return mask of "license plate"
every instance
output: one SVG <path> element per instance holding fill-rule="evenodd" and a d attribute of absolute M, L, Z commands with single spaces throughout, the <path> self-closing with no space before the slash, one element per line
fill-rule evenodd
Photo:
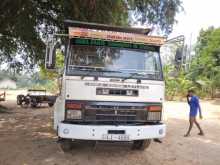
<path fill-rule="evenodd" d="M 129 135 L 123 134 L 103 134 L 102 136 L 102 140 L 115 141 L 129 141 Z"/>

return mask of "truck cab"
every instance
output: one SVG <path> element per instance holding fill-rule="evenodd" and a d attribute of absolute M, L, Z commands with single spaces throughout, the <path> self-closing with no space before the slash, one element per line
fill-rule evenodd
<path fill-rule="evenodd" d="M 132 149 L 143 149 L 149 146 L 151 139 L 160 138 L 164 138 L 166 131 L 166 125 L 162 122 L 163 114 L 163 106 L 165 86 L 163 78 L 162 67 L 160 57 L 160 47 L 166 40 L 162 37 L 148 36 L 149 29 L 127 28 L 67 20 L 65 23 L 68 29 L 68 34 L 65 34 L 66 39 L 65 52 L 65 62 L 60 95 L 57 98 L 54 111 L 54 129 L 56 130 L 62 146 L 71 148 L 71 141 L 78 140 L 107 141 L 116 141 L 133 142 Z M 47 47 L 46 66 L 49 69 L 54 68 L 56 43 L 52 42 L 51 47 Z"/>

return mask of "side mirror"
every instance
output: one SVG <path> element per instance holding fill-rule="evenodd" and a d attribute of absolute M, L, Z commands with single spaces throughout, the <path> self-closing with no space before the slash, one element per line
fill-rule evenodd
<path fill-rule="evenodd" d="M 177 63 L 181 63 L 183 54 L 183 50 L 181 48 L 177 48 L 175 55 L 175 62 Z"/>
<path fill-rule="evenodd" d="M 59 45 L 58 42 L 48 42 L 46 46 L 46 51 L 45 64 L 45 68 L 48 69 L 55 69 L 56 65 L 56 51 Z"/>

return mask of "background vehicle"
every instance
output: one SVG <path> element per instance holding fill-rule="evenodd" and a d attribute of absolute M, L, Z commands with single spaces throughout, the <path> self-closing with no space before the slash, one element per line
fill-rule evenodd
<path fill-rule="evenodd" d="M 0 92 L 0 101 L 5 101 L 6 96 L 6 92 L 2 92 L 1 94 Z"/>
<path fill-rule="evenodd" d="M 151 139 L 157 138 L 161 138 L 165 136 L 166 126 L 162 122 L 162 110 L 164 98 L 164 84 L 160 56 L 160 47 L 164 42 L 164 38 L 160 37 L 148 36 L 150 29 L 125 28 L 89 23 L 74 21 L 65 21 L 69 34 L 64 36 L 68 36 L 65 47 L 65 67 L 63 75 L 61 93 L 56 100 L 54 114 L 54 128 L 57 132 L 61 145 L 65 149 L 70 149 L 72 140 L 114 141 L 133 142 L 132 149 L 143 149 L 149 146 Z M 55 35 L 51 42 L 48 42 L 46 60 L 46 69 L 55 69 L 55 53 L 58 45 L 55 39 L 61 35 Z"/>
<path fill-rule="evenodd" d="M 45 103 L 49 105 L 51 108 L 54 104 L 57 96 L 49 95 L 47 95 L 46 90 L 39 90 L 29 89 L 27 94 L 26 96 L 24 95 L 18 95 L 17 98 L 17 105 L 26 106 L 30 105 L 32 107 L 36 107 L 40 105 L 41 104 Z"/>

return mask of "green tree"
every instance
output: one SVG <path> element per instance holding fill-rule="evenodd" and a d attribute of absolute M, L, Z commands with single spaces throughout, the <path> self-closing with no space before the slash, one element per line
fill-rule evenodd
<path fill-rule="evenodd" d="M 201 30 L 198 38 L 196 50 L 196 56 L 193 60 L 191 66 L 189 74 L 192 81 L 196 83 L 200 85 L 198 87 L 207 92 L 207 91 L 213 98 L 215 93 L 216 89 L 220 88 L 220 28 L 215 28 L 211 27 L 206 30 Z"/>
<path fill-rule="evenodd" d="M 14 57 L 18 54 L 20 55 L 25 64 L 29 64 L 29 68 L 33 68 L 33 64 L 43 64 L 45 46 L 44 43 L 48 33 L 59 32 L 63 32 L 64 28 L 63 21 L 65 19 L 69 19 L 82 21 L 102 23 L 116 25 L 128 25 L 136 22 L 134 20 L 140 21 L 149 25 L 159 26 L 164 32 L 168 33 L 170 32 L 175 21 L 175 14 L 181 10 L 181 0 L 102 0 L 34 0 L 30 1 L 22 0 L 2 0 L 0 4 L 0 62 L 4 61 L 7 62 L 12 61 Z M 133 20 L 130 18 L 136 18 Z"/>
<path fill-rule="evenodd" d="M 57 50 L 56 55 L 56 69 L 57 70 L 51 71 L 46 70 L 44 66 L 42 64 L 40 67 L 40 77 L 43 79 L 51 79 L 58 78 L 59 76 L 59 74 L 61 74 L 64 68 L 64 56 L 60 50 Z"/>
<path fill-rule="evenodd" d="M 166 90 L 166 98 L 169 100 L 173 100 L 175 96 L 184 97 L 189 89 L 194 87 L 192 83 L 189 79 L 186 72 L 185 72 L 181 69 L 177 74 L 173 74 L 177 71 L 174 65 L 165 65 L 163 69 L 164 71 L 164 75 Z"/>

